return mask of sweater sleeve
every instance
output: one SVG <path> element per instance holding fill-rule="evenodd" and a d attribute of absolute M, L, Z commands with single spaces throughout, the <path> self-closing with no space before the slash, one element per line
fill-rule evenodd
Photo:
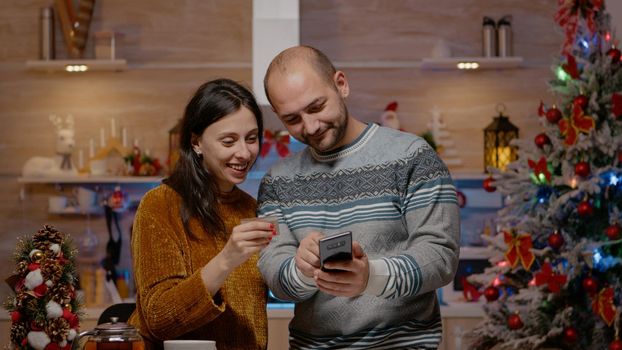
<path fill-rule="evenodd" d="M 452 280 L 458 266 L 460 226 L 456 192 L 447 168 L 434 151 L 426 144 L 414 151 L 401 181 L 402 203 L 401 211 L 404 217 L 408 234 L 407 244 L 402 254 L 370 261 L 370 278 L 365 293 L 391 299 L 406 296 L 411 296 L 432 291 L 443 286 Z"/>
<path fill-rule="evenodd" d="M 219 293 L 215 296 L 210 295 L 201 278 L 200 269 L 190 274 L 190 266 L 187 262 L 187 248 L 183 239 L 184 232 L 179 232 L 180 226 L 173 222 L 177 216 L 172 213 L 175 211 L 174 198 L 156 189 L 147 194 L 142 200 L 135 217 L 133 228 L 131 245 L 139 305 L 150 334 L 160 340 L 175 338 L 207 324 L 224 312 L 226 305 L 224 301 L 220 301 Z"/>
<path fill-rule="evenodd" d="M 279 203 L 278 195 L 272 176 L 268 173 L 261 181 L 258 197 L 258 216 L 273 215 L 279 217 L 279 235 L 274 237 L 266 249 L 261 251 L 258 266 L 267 284 L 276 297 L 283 300 L 298 302 L 308 299 L 314 295 L 318 290 L 314 280 L 303 275 L 295 265 L 295 256 L 300 242 L 291 232 L 288 227 L 287 222 Z"/>

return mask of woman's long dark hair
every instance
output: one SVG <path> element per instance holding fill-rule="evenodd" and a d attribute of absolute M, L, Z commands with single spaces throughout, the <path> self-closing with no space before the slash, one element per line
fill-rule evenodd
<path fill-rule="evenodd" d="M 219 189 L 214 178 L 204 167 L 202 157 L 207 157 L 211 155 L 198 155 L 194 152 L 192 142 L 193 135 L 200 136 L 207 127 L 224 117 L 238 111 L 241 107 L 245 107 L 251 111 L 255 117 L 258 126 L 259 144 L 261 148 L 263 133 L 263 124 L 261 111 L 252 93 L 245 87 L 229 79 L 217 79 L 206 83 L 199 87 L 186 107 L 181 127 L 180 138 L 180 156 L 171 175 L 162 182 L 173 188 L 182 198 L 181 213 L 182 221 L 187 234 L 192 237 L 199 238 L 190 229 L 190 218 L 195 217 L 199 220 L 205 230 L 215 234 L 225 232 L 224 224 L 221 218 L 217 215 L 216 208 Z"/>

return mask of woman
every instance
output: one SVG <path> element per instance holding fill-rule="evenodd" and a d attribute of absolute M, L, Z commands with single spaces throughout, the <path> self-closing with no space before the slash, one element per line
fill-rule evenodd
<path fill-rule="evenodd" d="M 135 217 L 132 238 L 132 252 L 137 293 L 137 308 L 128 322 L 136 327 L 144 338 L 149 349 L 162 349 L 162 341 L 170 339 L 204 339 L 215 340 L 218 349 L 265 349 L 267 343 L 266 289 L 256 265 L 257 253 L 268 244 L 275 230 L 271 223 L 256 221 L 240 225 L 240 219 L 255 216 L 256 200 L 235 186 L 244 181 L 259 152 L 263 128 L 261 112 L 251 92 L 231 80 L 219 79 L 202 85 L 186 107 L 180 138 L 180 157 L 173 173 L 158 187 L 150 191 L 143 197 Z"/>

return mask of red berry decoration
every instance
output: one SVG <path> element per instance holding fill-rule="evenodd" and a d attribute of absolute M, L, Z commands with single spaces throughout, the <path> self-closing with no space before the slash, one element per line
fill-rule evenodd
<path fill-rule="evenodd" d="M 535 141 L 536 146 L 541 149 L 546 145 L 551 143 L 550 139 L 545 133 L 541 133 L 536 136 L 534 141 Z"/>
<path fill-rule="evenodd" d="M 582 284 L 583 289 L 590 295 L 591 295 L 595 294 L 598 290 L 598 281 L 594 278 L 590 276 L 583 279 Z"/>
<path fill-rule="evenodd" d="M 575 165 L 575 174 L 581 177 L 586 177 L 590 174 L 591 170 L 590 168 L 590 164 L 584 161 L 581 161 Z"/>
<path fill-rule="evenodd" d="M 582 94 L 577 96 L 576 96 L 573 101 L 573 105 L 579 107 L 583 110 L 584 110 L 587 108 L 589 101 L 588 97 Z"/>
<path fill-rule="evenodd" d="M 618 339 L 619 340 L 614 340 L 609 346 L 609 350 L 622 350 L 622 341 Z"/>
<path fill-rule="evenodd" d="M 559 109 L 555 108 L 557 107 L 551 107 L 546 113 L 546 117 L 549 122 L 553 124 L 557 124 L 560 119 L 562 118 L 562 114 Z"/>
<path fill-rule="evenodd" d="M 579 337 L 578 331 L 577 331 L 574 327 L 570 326 L 563 329 L 563 341 L 569 344 L 573 344 L 576 343 Z"/>
<path fill-rule="evenodd" d="M 492 286 L 490 286 L 485 289 L 484 294 L 485 298 L 490 302 L 495 301 L 499 298 L 499 291 L 496 287 Z"/>
<path fill-rule="evenodd" d="M 621 56 L 621 52 L 617 48 L 613 47 L 606 52 L 606 53 L 611 59 L 612 63 L 616 63 L 620 61 Z"/>
<path fill-rule="evenodd" d="M 483 188 L 484 188 L 486 192 L 494 192 L 496 191 L 496 187 L 493 184 L 494 180 L 491 176 L 483 181 Z"/>
<path fill-rule="evenodd" d="M 583 201 L 577 205 L 577 211 L 578 215 L 583 217 L 590 216 L 593 214 L 593 208 L 591 204 L 587 201 Z"/>
<path fill-rule="evenodd" d="M 555 232 L 549 236 L 547 241 L 549 246 L 554 249 L 557 250 L 561 248 L 565 242 L 563 237 L 560 233 L 556 232 Z"/>
<path fill-rule="evenodd" d="M 514 330 L 519 329 L 523 327 L 523 323 L 519 315 L 517 314 L 513 314 L 509 316 L 507 320 L 508 328 L 511 328 L 509 329 Z"/>
<path fill-rule="evenodd" d="M 605 233 L 610 240 L 616 240 L 620 238 L 621 229 L 620 226 L 616 225 L 610 225 L 605 229 Z"/>

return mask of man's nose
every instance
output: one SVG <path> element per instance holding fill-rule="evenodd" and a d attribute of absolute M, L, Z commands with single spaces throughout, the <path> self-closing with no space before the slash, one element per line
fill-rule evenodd
<path fill-rule="evenodd" d="M 320 125 L 319 121 L 315 117 L 308 115 L 303 115 L 302 117 L 303 121 L 304 133 L 311 136 L 315 134 L 319 129 Z"/>

